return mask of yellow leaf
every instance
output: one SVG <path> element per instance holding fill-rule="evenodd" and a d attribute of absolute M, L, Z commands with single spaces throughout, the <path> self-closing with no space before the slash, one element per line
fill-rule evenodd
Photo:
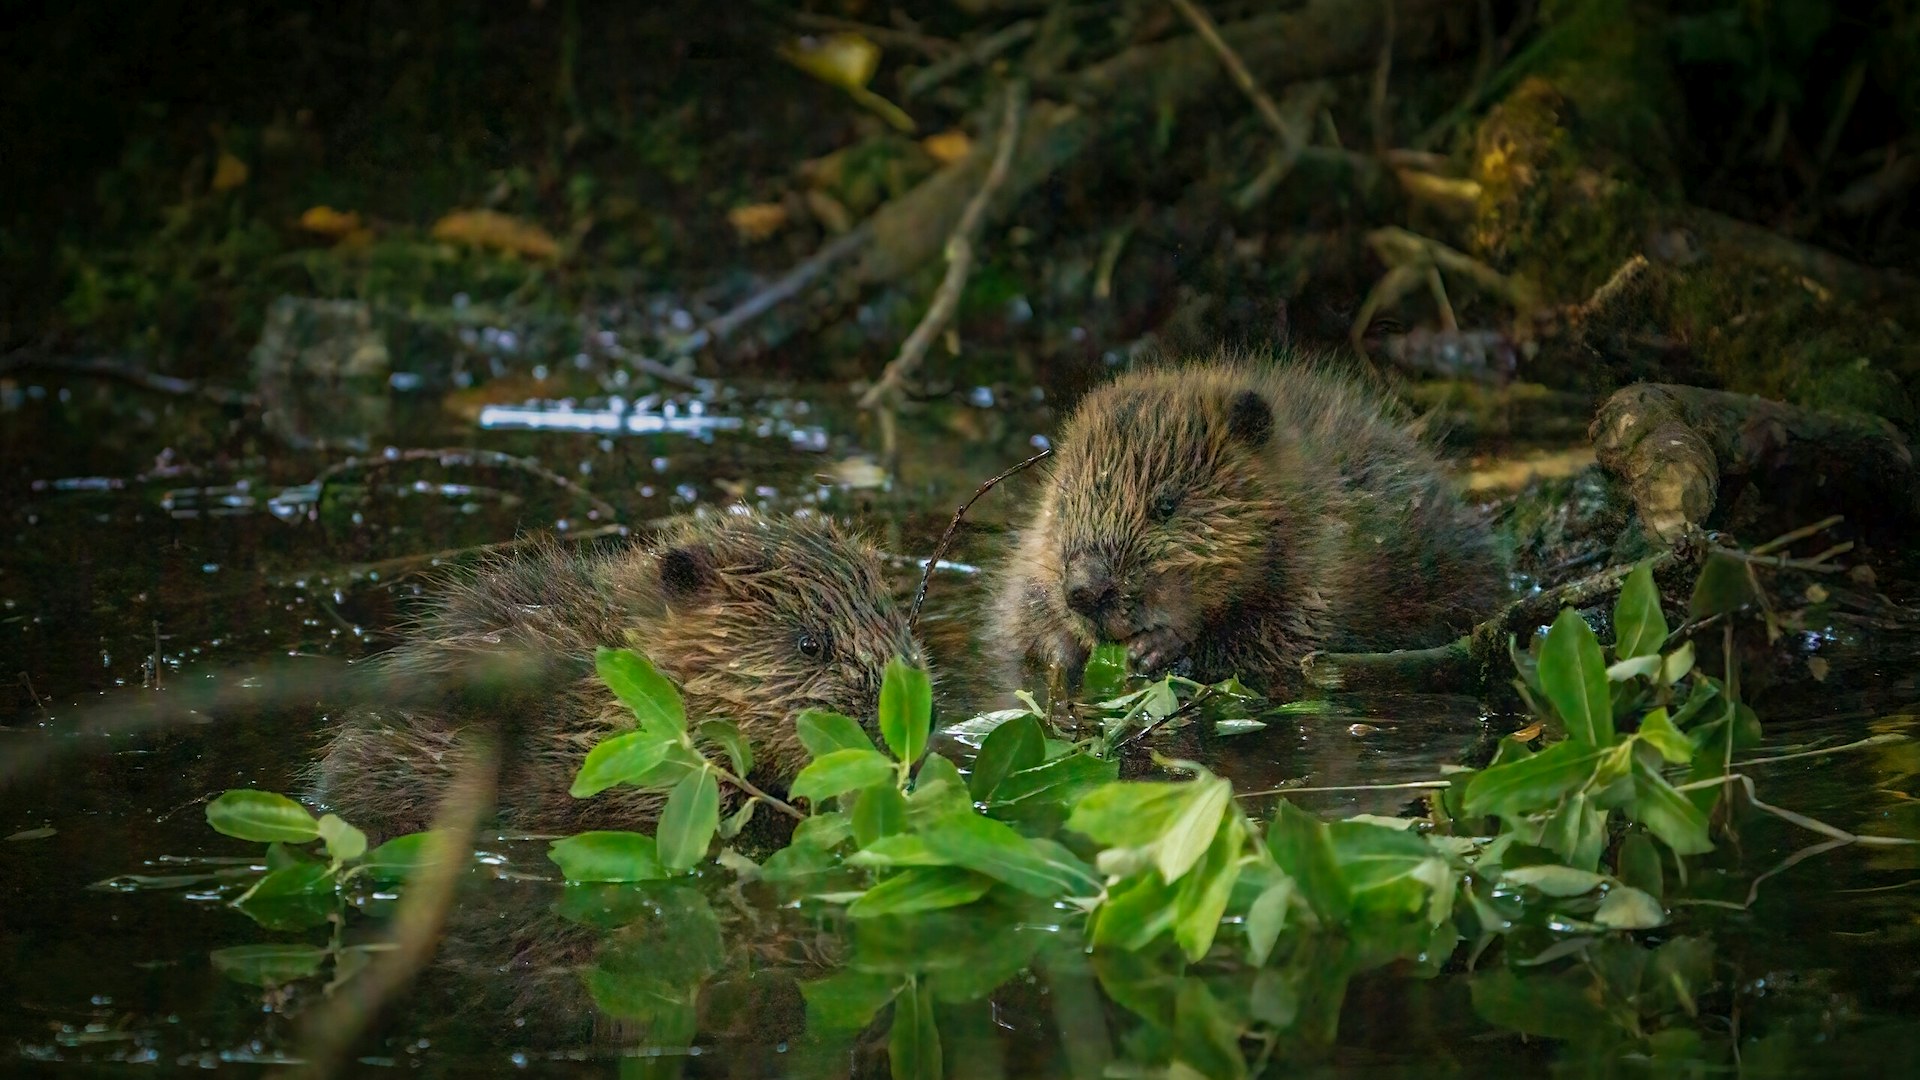
<path fill-rule="evenodd" d="M 325 205 L 317 205 L 305 211 L 298 220 L 299 227 L 308 232 L 338 240 L 364 230 L 361 218 L 356 212 L 342 212 Z"/>
<path fill-rule="evenodd" d="M 844 32 L 820 37 L 803 37 L 781 47 L 781 55 L 803 71 L 824 82 L 849 90 L 866 88 L 877 68 L 881 52 L 879 47 L 858 33 Z"/>
<path fill-rule="evenodd" d="M 773 235 L 787 224 L 788 212 L 780 202 L 747 205 L 735 207 L 728 212 L 728 220 L 742 241 L 748 243 L 756 243 Z"/>
<path fill-rule="evenodd" d="M 458 210 L 445 215 L 433 226 L 431 234 L 434 239 L 509 252 L 533 259 L 550 260 L 558 257 L 559 245 L 549 233 L 538 225 L 492 210 Z"/>
<path fill-rule="evenodd" d="M 223 150 L 218 157 L 211 183 L 214 192 L 225 192 L 242 186 L 247 182 L 249 175 L 249 166 L 230 152 Z"/>
<path fill-rule="evenodd" d="M 972 139 L 963 129 L 952 129 L 947 131 L 929 136 L 922 141 L 922 145 L 929 155 L 942 165 L 952 165 L 965 159 L 972 151 Z"/>

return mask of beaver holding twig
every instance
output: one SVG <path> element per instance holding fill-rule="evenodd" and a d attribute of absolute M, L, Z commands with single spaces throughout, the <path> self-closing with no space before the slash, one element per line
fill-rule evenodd
<path fill-rule="evenodd" d="M 602 739 L 634 728 L 634 717 L 592 671 L 596 647 L 634 647 L 680 687 L 690 723 L 710 718 L 731 720 L 753 745 L 753 782 L 780 792 L 809 758 L 794 728 L 798 714 L 815 707 L 872 721 L 886 664 L 896 655 L 920 660 L 905 612 L 890 595 L 878 551 L 828 519 L 815 516 L 773 517 L 740 511 L 680 521 L 649 545 L 593 555 L 547 542 L 494 559 L 449 586 L 400 647 L 376 659 L 386 678 L 438 680 L 449 688 L 445 700 L 427 709 L 376 707 L 354 710 L 332 736 L 311 776 L 313 795 L 349 820 L 388 835 L 425 828 L 467 752 L 461 729 L 473 725 L 503 740 L 497 802 L 502 823 L 516 829 L 564 832 L 651 824 L 662 796 L 622 785 L 586 800 L 569 797 L 568 789 L 587 752 Z"/>
<path fill-rule="evenodd" d="M 1138 673 L 1176 672 L 1209 682 L 1237 674 L 1269 695 L 1298 689 L 1300 659 L 1312 650 L 1382 650 L 1436 646 L 1463 632 L 1493 608 L 1505 589 L 1505 573 L 1487 525 L 1454 494 L 1436 457 L 1386 403 L 1322 364 L 1289 355 L 1265 360 L 1224 355 L 1211 361 L 1146 367 L 1086 395 L 1063 426 L 1037 514 L 1019 534 L 995 601 L 992 632 L 1009 659 L 1059 666 L 1075 681 L 1096 642 L 1123 642 Z"/>

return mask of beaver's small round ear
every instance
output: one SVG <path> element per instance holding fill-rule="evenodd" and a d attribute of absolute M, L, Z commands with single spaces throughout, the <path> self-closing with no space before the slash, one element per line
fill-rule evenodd
<path fill-rule="evenodd" d="M 1272 409 L 1265 399 L 1253 390 L 1246 390 L 1236 395 L 1229 406 L 1228 423 L 1229 434 L 1237 440 L 1251 446 L 1262 446 L 1271 436 L 1274 420 Z"/>
<path fill-rule="evenodd" d="M 712 569 L 704 553 L 688 547 L 677 547 L 665 550 L 658 555 L 657 561 L 662 591 L 668 600 L 685 600 L 703 592 L 713 579 Z"/>

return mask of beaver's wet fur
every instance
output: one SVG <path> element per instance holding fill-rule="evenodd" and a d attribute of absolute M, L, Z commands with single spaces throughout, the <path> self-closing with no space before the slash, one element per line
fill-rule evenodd
<path fill-rule="evenodd" d="M 1459 501 L 1436 457 L 1387 402 L 1322 363 L 1296 356 L 1242 357 L 1224 354 L 1209 361 L 1148 365 L 1087 394 L 1061 428 L 1036 516 L 1019 531 L 994 601 L 990 633 L 1008 658 L 1058 666 L 1074 681 L 1098 641 L 1124 641 L 1137 672 L 1173 670 L 1208 682 L 1236 674 L 1271 695 L 1299 688 L 1299 660 L 1311 650 L 1380 650 L 1437 646 L 1466 630 L 1495 606 L 1507 587 L 1503 563 L 1484 519 Z"/>
<path fill-rule="evenodd" d="M 634 717 L 592 671 L 597 646 L 634 647 L 680 687 L 691 724 L 708 718 L 732 720 L 753 744 L 753 781 L 779 792 L 808 759 L 793 722 L 807 708 L 822 708 L 872 722 L 885 666 L 895 654 L 920 659 L 904 610 L 891 595 L 878 551 L 833 521 L 817 516 L 780 517 L 736 512 L 679 521 L 647 545 L 591 554 L 547 542 L 496 558 L 446 585 L 433 608 L 407 631 L 405 643 L 376 659 L 389 678 L 442 680 L 451 688 L 444 702 L 429 709 L 368 707 L 349 713 L 311 772 L 310 794 L 355 824 L 389 835 L 425 828 L 471 746 L 462 729 L 482 731 L 499 746 L 498 821 L 510 828 L 545 832 L 644 827 L 657 816 L 661 796 L 622 785 L 585 800 L 569 797 L 568 788 L 588 750 L 603 738 L 634 728 Z M 490 666 L 506 673 L 489 685 L 484 679 Z"/>

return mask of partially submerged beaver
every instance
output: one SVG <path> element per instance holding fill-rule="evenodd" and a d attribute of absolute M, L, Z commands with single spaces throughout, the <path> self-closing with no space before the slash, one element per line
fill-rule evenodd
<path fill-rule="evenodd" d="M 754 782 L 780 791 L 808 759 L 793 724 L 800 711 L 820 707 L 867 721 L 874 717 L 884 668 L 893 656 L 920 657 L 905 614 L 891 598 L 877 551 L 824 517 L 765 517 L 742 512 L 682 521 L 648 546 L 592 555 L 546 543 L 490 561 L 469 577 L 450 583 L 436 607 L 412 628 L 405 644 L 377 659 L 389 677 L 447 680 L 453 689 L 442 705 L 426 709 L 373 707 L 355 710 L 333 736 L 312 773 L 313 793 L 348 820 L 388 835 L 425 828 L 467 750 L 460 731 L 471 724 L 502 738 L 498 818 L 509 827 L 549 832 L 648 825 L 657 813 L 660 796 L 621 785 L 589 799 L 572 799 L 567 791 L 588 750 L 603 738 L 634 728 L 634 717 L 592 671 L 596 646 L 632 646 L 680 687 L 691 724 L 711 717 L 735 722 L 754 747 Z M 497 661 L 513 661 L 511 685 L 474 688 L 473 676 Z"/>
<path fill-rule="evenodd" d="M 1087 395 L 1062 427 L 1038 513 L 1019 534 L 994 605 L 994 639 L 1014 657 L 1061 667 L 1074 680 L 1098 641 L 1124 642 L 1137 672 L 1175 670 L 1209 682 L 1236 674 L 1271 694 L 1299 686 L 1299 659 L 1314 649 L 1399 649 L 1443 644 L 1492 608 L 1504 589 L 1504 571 L 1488 528 L 1453 493 L 1436 458 L 1384 403 L 1350 380 L 1290 355 L 1270 360 L 1233 358 L 1136 370 Z"/>

